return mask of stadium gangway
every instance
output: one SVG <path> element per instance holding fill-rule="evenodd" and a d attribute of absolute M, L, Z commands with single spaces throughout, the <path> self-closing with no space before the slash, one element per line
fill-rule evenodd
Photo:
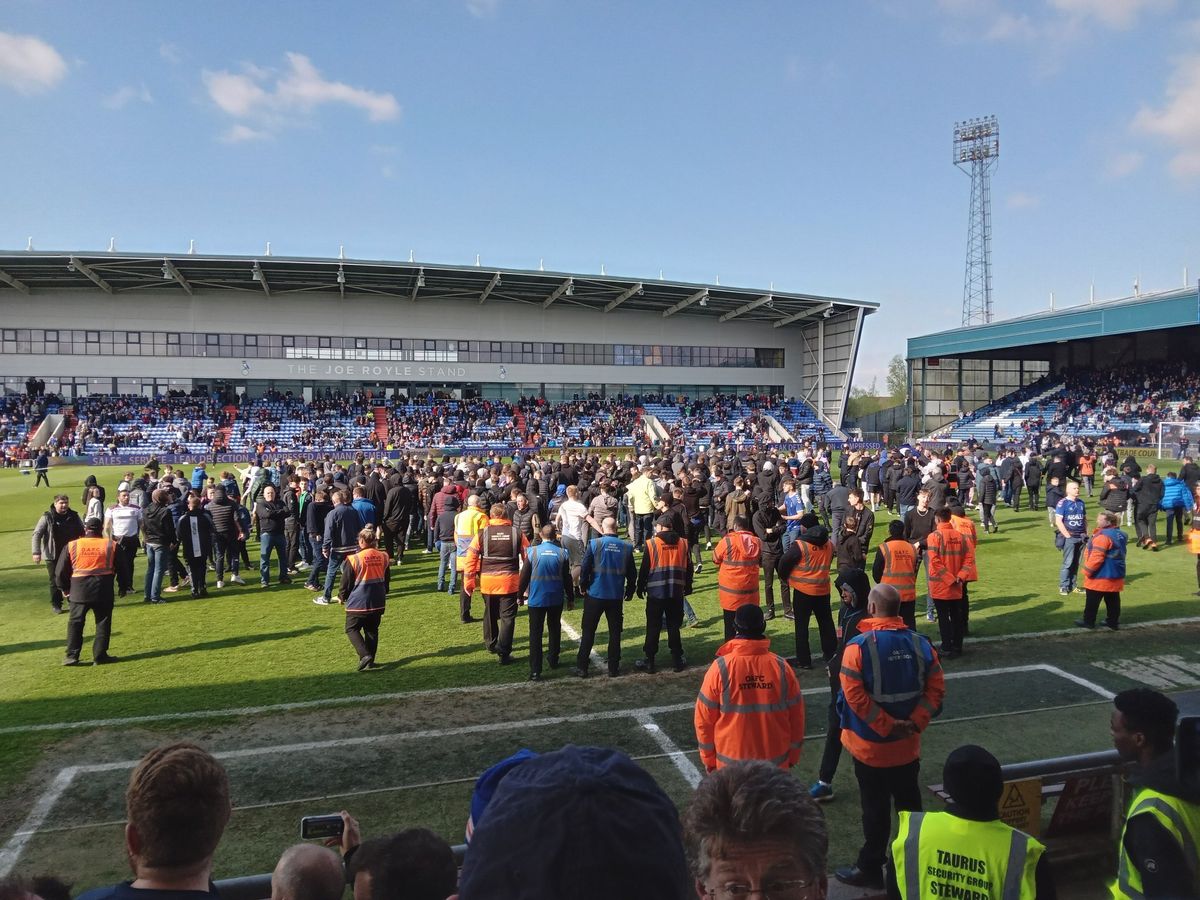
<path fill-rule="evenodd" d="M 271 873 L 251 876 L 243 876 L 219 880 L 214 883 L 221 900 L 268 900 L 271 896 Z M 461 868 L 466 855 L 467 844 L 452 846 L 456 865 Z"/>

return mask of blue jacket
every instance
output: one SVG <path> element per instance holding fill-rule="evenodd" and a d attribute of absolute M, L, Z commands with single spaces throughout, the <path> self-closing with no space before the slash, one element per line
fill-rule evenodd
<path fill-rule="evenodd" d="M 353 506 L 336 505 L 326 518 L 322 546 L 323 552 L 340 551 L 344 553 L 355 553 L 358 548 L 357 538 L 363 524 L 358 512 Z"/>
<path fill-rule="evenodd" d="M 1170 511 L 1175 509 L 1192 510 L 1194 505 L 1193 499 L 1184 480 L 1169 476 L 1164 481 L 1164 493 L 1159 505 L 1161 510 Z"/>
<path fill-rule="evenodd" d="M 190 480 L 191 487 L 194 489 L 199 489 L 204 486 L 207 480 L 207 471 L 198 467 L 193 469 Z"/>
<path fill-rule="evenodd" d="M 375 549 L 361 550 L 345 559 L 342 565 L 343 578 L 339 596 L 344 603 L 347 614 L 382 613 L 386 607 L 386 599 L 390 584 L 389 558 L 386 553 Z"/>
<path fill-rule="evenodd" d="M 582 564 L 580 579 L 581 590 L 591 599 L 602 601 L 618 601 L 631 599 L 636 588 L 637 568 L 634 560 L 632 546 L 627 542 L 613 535 L 593 539 L 588 542 Z"/>
<path fill-rule="evenodd" d="M 931 642 L 915 631 L 905 630 L 874 630 L 859 635 L 846 643 L 860 645 L 863 682 L 870 687 L 873 698 L 885 712 L 897 719 L 908 719 L 923 699 L 926 681 L 935 664 Z M 872 743 L 883 743 L 901 739 L 907 735 L 882 736 L 861 719 L 848 704 L 843 693 L 838 694 L 837 705 L 841 727 Z M 929 709 L 930 714 L 936 716 L 940 711 Z"/>
<path fill-rule="evenodd" d="M 374 525 L 377 519 L 375 505 L 369 500 L 365 498 L 355 498 L 352 502 L 351 506 L 358 511 L 360 517 L 363 525 L 369 524 Z"/>
<path fill-rule="evenodd" d="M 569 553 L 556 543 L 545 541 L 541 544 L 527 548 L 526 555 L 528 565 L 522 573 L 522 587 L 528 590 L 527 605 L 531 608 L 562 607 L 566 600 L 566 593 L 573 592 Z"/>
<path fill-rule="evenodd" d="M 1099 531 L 1113 542 L 1113 548 L 1107 552 L 1102 564 L 1092 577 L 1099 579 L 1124 579 L 1126 575 L 1126 559 L 1127 537 L 1125 533 L 1118 528 L 1106 528 Z M 1092 538 L 1089 538 L 1087 550 L 1090 554 L 1092 548 Z"/>

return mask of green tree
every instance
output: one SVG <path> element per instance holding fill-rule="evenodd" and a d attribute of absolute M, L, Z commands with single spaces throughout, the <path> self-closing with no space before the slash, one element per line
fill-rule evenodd
<path fill-rule="evenodd" d="M 902 403 L 908 395 L 908 368 L 904 358 L 898 354 L 891 358 L 888 365 L 887 384 L 888 391 L 894 405 Z"/>

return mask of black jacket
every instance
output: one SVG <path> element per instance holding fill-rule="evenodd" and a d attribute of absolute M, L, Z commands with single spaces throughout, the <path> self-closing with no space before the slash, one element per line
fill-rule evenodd
<path fill-rule="evenodd" d="M 1153 815 L 1142 814 L 1127 820 L 1123 842 L 1131 861 L 1141 874 L 1144 894 L 1147 898 L 1167 898 L 1194 897 L 1200 886 L 1189 875 L 1189 866 L 1178 843 Z M 1134 770 L 1127 779 L 1134 788 L 1148 788 L 1195 803 L 1200 802 L 1200 794 L 1189 790 L 1177 779 L 1174 752 L 1168 752 L 1158 757 L 1148 765 Z"/>
<path fill-rule="evenodd" d="M 284 530 L 284 523 L 291 515 L 282 500 L 268 501 L 260 498 L 254 505 L 254 512 L 259 534 L 282 534 Z"/>
<path fill-rule="evenodd" d="M 381 509 L 382 520 L 392 531 L 398 531 L 407 525 L 416 507 L 416 497 L 411 487 L 402 483 L 389 489 L 386 494 Z"/>
<path fill-rule="evenodd" d="M 1138 513 L 1148 515 L 1157 510 L 1162 499 L 1165 488 L 1162 479 L 1155 473 L 1148 473 L 1140 478 L 1134 492 Z"/>
<path fill-rule="evenodd" d="M 1111 512 L 1124 513 L 1127 507 L 1129 496 L 1128 482 L 1122 476 L 1109 477 L 1100 493 L 1099 500 L 1103 509 Z"/>
<path fill-rule="evenodd" d="M 78 513 L 69 509 L 60 517 L 51 506 L 42 516 L 35 527 L 32 538 L 32 553 L 41 555 L 45 562 L 56 561 L 69 542 L 84 535 L 84 525 Z"/>
<path fill-rule="evenodd" d="M 177 536 L 174 520 L 169 506 L 165 504 L 152 503 L 143 510 L 143 528 L 146 543 L 160 546 L 172 546 L 177 543 Z"/>
<path fill-rule="evenodd" d="M 771 504 L 760 508 L 752 517 L 752 525 L 754 532 L 762 542 L 762 555 L 778 558 L 783 552 L 782 537 L 787 524 L 776 507 Z"/>
<path fill-rule="evenodd" d="M 212 553 L 212 541 L 213 529 L 212 520 L 205 509 L 187 511 L 179 520 L 176 531 L 180 553 L 186 559 L 209 558 Z M 198 534 L 201 554 L 195 556 L 192 538 L 192 520 L 198 520 Z"/>
<path fill-rule="evenodd" d="M 226 497 L 223 501 L 211 501 L 205 508 L 208 512 L 213 522 L 214 534 L 223 537 L 228 540 L 236 540 L 239 532 L 237 517 L 238 503 Z"/>
<path fill-rule="evenodd" d="M 1025 464 L 1024 471 L 1024 482 L 1027 487 L 1032 490 L 1037 490 L 1040 486 L 1043 474 L 1041 465 L 1037 458 L 1033 457 Z"/>

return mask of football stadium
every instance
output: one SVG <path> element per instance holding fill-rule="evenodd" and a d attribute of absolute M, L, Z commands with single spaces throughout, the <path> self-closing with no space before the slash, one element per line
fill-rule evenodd
<path fill-rule="evenodd" d="M 1129 0 L 762 6 L 579 5 L 473 0 L 381 10 L 305 3 L 162 8 L 121 0 L 103 17 L 76 4 L 12 4 L 0 26 L 0 145 L 9 164 L 0 262 L 0 900 L 918 900 L 1181 900 L 1200 897 L 1200 298 L 1192 272 L 1200 72 L 1189 5 Z M 1001 115 L 952 119 L 984 104 Z"/>

